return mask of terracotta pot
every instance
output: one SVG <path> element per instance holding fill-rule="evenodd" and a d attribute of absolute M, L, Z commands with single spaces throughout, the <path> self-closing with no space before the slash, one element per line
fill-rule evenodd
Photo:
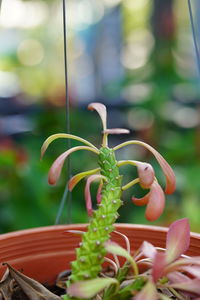
<path fill-rule="evenodd" d="M 62 271 L 70 268 L 70 263 L 75 257 L 75 253 L 74 249 L 77 247 L 80 241 L 80 237 L 70 233 L 66 234 L 65 231 L 70 230 L 86 230 L 86 224 L 80 224 L 76 225 L 60 225 L 24 230 L 0 235 L 0 262 L 7 262 L 17 269 L 22 271 L 27 275 L 41 282 L 50 284 L 54 282 L 58 273 Z M 138 249 L 144 239 L 157 246 L 161 247 L 165 247 L 165 240 L 167 228 L 154 226 L 149 226 L 125 224 L 116 224 L 116 230 L 117 230 L 127 235 L 131 242 L 132 250 Z M 200 234 L 192 233 L 190 247 L 187 253 L 189 255 L 200 255 Z M 123 246 L 125 246 L 125 241 L 119 236 L 114 233 L 112 239 Z M 0 277 L 5 270 L 5 266 L 0 265 Z"/>

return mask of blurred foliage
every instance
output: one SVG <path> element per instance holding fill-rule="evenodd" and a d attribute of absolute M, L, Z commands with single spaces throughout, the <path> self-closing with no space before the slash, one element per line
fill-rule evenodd
<path fill-rule="evenodd" d="M 130 127 L 131 133 L 127 139 L 141 139 L 155 147 L 168 161 L 174 168 L 177 178 L 177 189 L 175 194 L 167 197 L 167 207 L 164 214 L 155 224 L 167 225 L 177 218 L 188 217 L 193 231 L 200 231 L 199 204 L 200 187 L 198 178 L 200 173 L 200 128 L 199 105 L 200 96 L 197 78 L 197 70 L 192 42 L 187 5 L 181 0 L 168 1 L 158 0 L 67 0 L 68 24 L 68 68 L 71 133 L 84 137 L 100 147 L 101 124 L 95 113 L 88 112 L 86 108 L 90 101 L 103 101 L 108 107 L 108 119 L 109 127 Z M 54 133 L 66 131 L 66 119 L 63 50 L 62 8 L 61 1 L 55 0 L 3 0 L 0 19 L 0 163 L 0 233 L 25 228 L 54 224 L 59 205 L 66 183 L 66 168 L 62 173 L 61 179 L 56 187 L 50 187 L 47 182 L 48 169 L 55 158 L 67 148 L 66 140 L 55 141 L 49 148 L 42 161 L 40 161 L 40 148 L 45 138 Z M 148 223 L 144 217 L 144 208 L 133 206 L 130 200 L 132 194 L 139 196 L 145 194 L 138 186 L 124 195 L 125 204 L 121 210 L 119 222 Z M 72 192 L 72 221 L 76 223 L 87 222 L 84 200 L 84 181 Z M 162 173 L 154 158 L 141 148 L 130 147 L 117 153 L 118 158 L 138 159 L 151 162 L 164 185 L 164 179 Z M 72 174 L 97 166 L 94 155 L 84 152 L 74 153 L 71 158 Z M 125 183 L 135 175 L 135 169 L 125 166 L 122 170 Z M 111 146 L 123 142 L 127 137 L 110 137 Z M 64 207 L 61 222 L 66 223 L 69 207 Z M 94 183 L 92 188 L 94 199 L 97 187 Z M 71 145 L 79 144 L 72 140 Z"/>

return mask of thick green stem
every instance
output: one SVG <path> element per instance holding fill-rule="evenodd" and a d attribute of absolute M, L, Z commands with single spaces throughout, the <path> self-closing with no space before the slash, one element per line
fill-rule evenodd
<path fill-rule="evenodd" d="M 96 278 L 101 270 L 101 266 L 103 262 L 106 251 L 103 244 L 110 238 L 110 234 L 114 229 L 113 224 L 118 217 L 118 208 L 122 205 L 121 196 L 121 180 L 122 178 L 119 174 L 119 172 L 113 149 L 102 147 L 100 150 L 99 159 L 100 171 L 103 176 L 105 176 L 107 181 L 103 183 L 102 194 L 102 199 L 101 203 L 96 211 L 94 211 L 86 233 L 83 233 L 81 245 L 76 251 L 76 261 L 72 262 L 72 274 L 68 283 L 69 284 L 82 280 Z"/>

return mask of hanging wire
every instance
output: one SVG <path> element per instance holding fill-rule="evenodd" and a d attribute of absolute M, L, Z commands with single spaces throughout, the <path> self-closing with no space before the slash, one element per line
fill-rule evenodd
<path fill-rule="evenodd" d="M 64 55 L 64 63 L 65 83 L 65 88 L 66 108 L 66 127 L 67 133 L 70 133 L 70 107 L 69 99 L 68 78 L 68 71 L 67 50 L 67 34 L 66 15 L 67 17 L 66 10 L 66 5 L 65 0 L 62 0 L 63 21 L 63 25 Z M 64 209 L 65 203 L 67 203 L 67 224 L 71 223 L 71 194 L 68 189 L 68 185 L 66 185 L 62 198 L 61 198 L 59 207 L 56 218 L 55 224 L 59 224 L 62 213 Z M 70 159 L 68 156 L 67 161 L 67 182 L 68 182 L 71 176 L 71 166 Z M 71 146 L 71 143 L 69 139 L 67 139 L 67 146 L 68 150 Z"/>
<path fill-rule="evenodd" d="M 196 54 L 197 62 L 197 63 L 199 74 L 200 76 L 200 56 L 198 48 L 198 44 L 196 35 L 194 21 L 192 9 L 191 0 L 188 0 L 189 15 L 190 17 L 192 32 L 194 44 Z"/>

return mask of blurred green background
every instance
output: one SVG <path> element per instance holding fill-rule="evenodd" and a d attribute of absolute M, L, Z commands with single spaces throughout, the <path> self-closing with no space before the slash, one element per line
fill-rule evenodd
<path fill-rule="evenodd" d="M 200 180 L 200 99 L 199 78 L 190 25 L 187 0 L 67 0 L 67 32 L 68 70 L 71 132 L 89 140 L 99 146 L 101 142 L 101 124 L 97 114 L 87 111 L 87 104 L 93 101 L 101 101 L 108 106 L 108 127 L 123 127 L 132 130 L 129 136 L 110 137 L 110 145 L 115 145 L 128 139 L 140 139 L 154 146 L 172 165 L 177 177 L 177 188 L 175 193 L 167 198 L 165 211 L 162 217 L 152 224 L 167 225 L 177 218 L 188 217 L 193 231 L 200 231 Z M 64 71 L 62 14 L 62 0 L 3 0 L 1 5 L 0 26 L 0 233 L 26 228 L 54 224 L 59 205 L 66 183 L 67 169 L 63 170 L 61 178 L 55 187 L 49 186 L 47 182 L 48 169 L 55 158 L 67 148 L 66 140 L 55 141 L 50 147 L 45 155 L 44 159 L 40 162 L 40 148 L 45 138 L 54 133 L 66 132 L 66 119 Z M 139 196 L 143 194 L 139 188 L 135 187 L 123 195 L 126 203 L 121 210 L 120 222 L 149 223 L 145 220 L 143 207 L 138 208 L 131 203 L 131 195 Z M 164 184 L 164 179 L 160 168 L 152 155 L 138 147 L 131 146 L 119 151 L 117 155 L 118 159 L 133 159 L 151 162 L 160 181 Z M 78 184 L 72 195 L 72 223 L 87 222 L 87 218 L 83 193 L 85 181 Z M 79 151 L 71 156 L 72 175 L 96 166 L 95 155 Z M 124 183 L 134 178 L 136 172 L 132 167 L 123 167 Z M 198 1 L 193 1 L 195 26 L 199 28 L 200 7 Z M 66 224 L 69 207 L 64 207 L 61 222 Z M 97 187 L 94 183 L 92 190 L 94 198 Z M 72 141 L 72 145 L 79 144 Z"/>

